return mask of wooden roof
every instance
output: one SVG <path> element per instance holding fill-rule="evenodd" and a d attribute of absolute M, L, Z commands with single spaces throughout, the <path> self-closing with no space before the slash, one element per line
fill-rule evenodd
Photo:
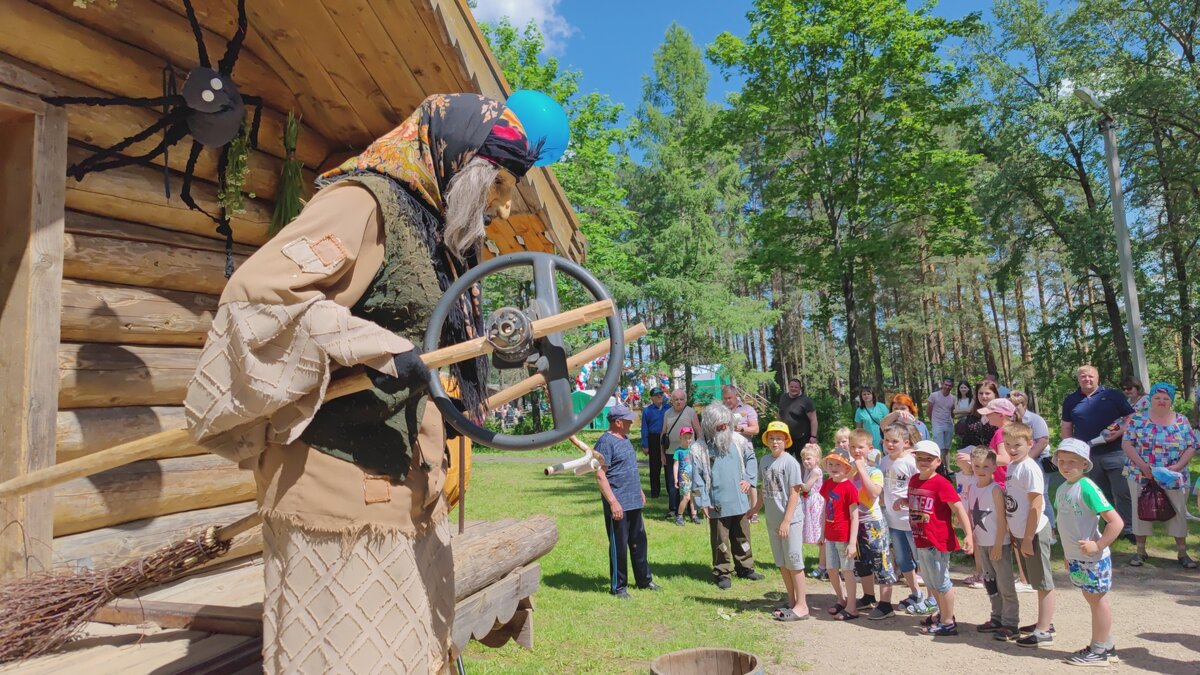
<path fill-rule="evenodd" d="M 233 76 L 242 92 L 262 96 L 268 109 L 261 137 L 277 145 L 281 128 L 280 117 L 292 111 L 302 115 L 304 128 L 298 153 L 310 170 L 329 166 L 389 131 L 409 115 L 426 96 L 435 93 L 476 92 L 502 99 L 511 91 L 463 0 L 246 0 L 249 31 Z M 153 96 L 160 87 L 160 70 L 164 61 L 183 73 L 197 64 L 196 49 L 181 0 L 118 0 L 115 7 L 99 1 L 82 10 L 62 0 L 28 0 L 28 10 L 16 4 L 12 31 L 32 31 L 78 45 L 79 55 L 59 53 L 74 64 L 64 69 L 42 64 L 93 86 L 132 96 Z M 586 246 L 574 213 L 550 169 L 535 168 L 521 184 L 511 220 L 493 222 L 488 231 L 494 248 L 502 251 L 547 250 L 581 260 Z M 215 62 L 236 30 L 237 0 L 194 0 L 197 15 L 204 28 L 207 50 Z M 86 46 L 107 37 L 122 43 L 119 50 L 88 50 Z M 36 63 L 33 53 L 10 49 L 17 56 Z"/>

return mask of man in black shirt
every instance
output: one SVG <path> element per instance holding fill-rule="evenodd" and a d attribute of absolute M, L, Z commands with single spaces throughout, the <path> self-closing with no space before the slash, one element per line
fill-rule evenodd
<path fill-rule="evenodd" d="M 814 403 L 801 390 L 801 382 L 796 378 L 791 378 L 788 382 L 787 390 L 781 394 L 777 405 L 779 418 L 787 424 L 791 435 L 795 442 L 788 451 L 799 460 L 800 453 L 806 443 L 817 443 L 818 423 Z"/>

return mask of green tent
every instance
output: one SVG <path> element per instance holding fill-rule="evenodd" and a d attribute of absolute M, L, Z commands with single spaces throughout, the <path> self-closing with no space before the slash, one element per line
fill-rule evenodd
<path fill-rule="evenodd" d="M 592 400 L 596 394 L 596 390 L 577 390 L 572 393 L 573 412 L 578 415 Z M 611 396 L 609 401 L 604 407 L 601 413 L 587 425 L 586 429 L 597 430 L 604 430 L 608 428 L 607 421 L 607 414 L 616 401 Z"/>
<path fill-rule="evenodd" d="M 727 369 L 721 365 L 698 365 L 692 367 L 693 382 L 692 383 L 691 398 L 694 402 L 704 404 L 721 398 L 721 388 L 726 385 L 732 384 L 732 379 Z M 675 372 L 676 380 L 681 387 L 686 377 L 686 370 L 680 369 Z"/>

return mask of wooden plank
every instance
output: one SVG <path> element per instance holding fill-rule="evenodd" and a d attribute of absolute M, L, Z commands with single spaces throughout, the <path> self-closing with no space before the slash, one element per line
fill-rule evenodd
<path fill-rule="evenodd" d="M 56 486 L 54 493 L 54 536 L 63 536 L 163 515 L 241 502 L 255 498 L 254 476 L 226 459 L 210 454 L 192 457 L 140 461 Z"/>
<path fill-rule="evenodd" d="M 93 214 L 76 211 L 66 211 L 66 233 L 80 234 L 125 240 L 161 244 L 174 247 L 216 252 L 224 254 L 226 244 L 223 240 L 184 233 L 158 227 L 103 217 Z M 256 251 L 258 247 L 234 242 L 233 249 L 235 255 L 248 257 Z"/>
<path fill-rule="evenodd" d="M 257 0 L 247 12 L 269 13 L 274 47 L 282 53 L 290 53 L 289 58 L 307 73 L 322 71 L 334 82 L 373 138 L 384 135 L 405 119 L 400 111 L 388 104 L 383 93 L 364 64 L 356 56 L 353 48 L 324 8 L 317 3 L 309 3 L 302 12 L 285 0 Z"/>
<path fill-rule="evenodd" d="M 27 96 L 5 89 L 0 107 L 15 113 L 0 128 L 0 221 L 6 225 L 0 232 L 0 295 L 5 298 L 0 317 L 0 405 L 8 413 L 0 417 L 0 478 L 7 479 L 53 465 L 54 412 L 58 386 L 57 359 L 48 360 L 59 339 L 58 321 L 63 253 L 63 177 L 66 160 L 66 121 L 61 112 L 38 105 Z M 48 568 L 51 553 L 47 537 L 51 523 L 50 497 L 45 491 L 16 499 L 0 501 L 0 508 L 5 514 L 5 527 L 0 528 L 0 577 L 39 571 Z"/>
<path fill-rule="evenodd" d="M 427 29 L 437 42 L 444 58 L 461 83 L 468 87 L 473 84 L 476 91 L 503 101 L 511 91 L 501 69 L 494 59 L 468 8 L 453 0 L 414 0 L 414 4 Z"/>
<path fill-rule="evenodd" d="M 456 647 L 461 651 L 472 638 L 486 637 L 498 623 L 507 623 L 519 609 L 521 601 L 531 596 L 540 584 L 540 564 L 532 563 L 518 568 L 468 597 L 460 599 L 456 605 L 452 639 Z"/>
<path fill-rule="evenodd" d="M 133 407 L 90 408 L 58 411 L 56 423 L 56 461 L 60 463 L 79 458 L 110 447 L 163 431 L 182 429 L 186 428 L 186 418 L 183 406 L 135 406 Z M 164 447 L 156 459 L 200 454 L 206 451 L 189 443 L 174 447 Z"/>
<path fill-rule="evenodd" d="M 67 536 L 54 538 L 54 564 L 103 569 L 142 557 L 164 546 L 185 538 L 210 525 L 231 523 L 255 511 L 256 507 L 253 501 L 173 514 Z M 226 563 L 248 553 L 235 545 L 234 550 L 218 561 Z M 255 529 L 259 537 L 259 546 L 261 551 L 261 530 Z"/>
<path fill-rule="evenodd" d="M 63 280 L 61 333 L 63 340 L 90 342 L 202 346 L 216 312 L 219 296 L 82 281 Z"/>
<path fill-rule="evenodd" d="M 60 374 L 58 402 L 60 409 L 141 405 L 180 405 L 199 358 L 200 349 L 176 347 L 124 346 L 100 344 L 64 344 L 59 345 L 58 356 Z"/>
<path fill-rule="evenodd" d="M 143 623 L 153 623 L 163 628 L 179 628 L 204 632 L 246 636 L 257 636 L 262 634 L 262 606 L 236 607 L 190 603 L 144 600 L 117 599 L 97 611 L 92 620 L 99 622 L 115 624 L 135 625 Z"/>
<path fill-rule="evenodd" d="M 90 174 L 81 181 L 66 180 L 66 206 L 73 210 L 224 240 L 215 232 L 216 224 L 209 216 L 184 205 L 177 192 L 181 183 L 181 176 L 172 173 L 173 192 L 170 200 L 164 195 L 162 171 L 142 166 L 129 166 Z M 246 198 L 246 212 L 232 215 L 233 240 L 259 246 L 267 240 L 272 210 L 265 201 Z M 198 205 L 209 213 L 217 213 L 218 205 L 215 186 L 202 180 L 192 182 L 191 194 Z M 68 151 L 68 161 L 75 163 L 90 155 L 90 150 L 72 145 Z"/>
<path fill-rule="evenodd" d="M 247 2 L 248 29 L 243 47 L 264 61 L 296 95 L 300 113 L 307 124 L 328 140 L 331 148 L 348 147 L 361 147 L 373 140 L 348 102 L 322 68 L 319 72 L 304 70 L 300 64 L 288 58 L 286 49 L 282 50 L 275 48 L 280 39 L 275 33 L 274 16 L 271 12 L 260 12 L 256 2 Z M 201 2 L 195 7 L 199 22 L 214 33 L 227 39 L 234 34 L 237 22 L 235 2 Z M 152 0 L 158 4 L 171 9 L 185 22 L 182 0 Z"/>
<path fill-rule="evenodd" d="M 428 0 L 367 0 L 388 34 L 409 65 L 411 72 L 422 88 L 424 95 L 474 91 L 464 82 L 459 80 L 455 69 L 450 67 L 442 50 L 445 44 L 444 39 L 430 33 L 416 7 Z"/>
<path fill-rule="evenodd" d="M 401 120 L 413 111 L 427 95 L 412 73 L 401 50 L 397 47 L 378 16 L 366 0 L 320 0 L 323 6 L 378 87 L 383 96 Z M 418 55 L 410 54 L 410 58 Z"/>
<path fill-rule="evenodd" d="M 64 274 L 69 278 L 206 294 L 219 296 L 225 285 L 225 255 L 212 251 L 177 248 L 168 245 L 67 233 L 64 237 Z M 234 267 L 241 264 L 246 258 L 234 255 Z"/>
<path fill-rule="evenodd" d="M 0 23 L 0 51 L 19 59 L 113 94 L 137 97 L 156 97 L 162 94 L 161 60 L 134 45 L 124 43 L 33 4 L 27 0 L 5 0 L 4 21 Z M 262 116 L 261 137 L 264 148 L 278 157 L 282 157 L 282 139 L 287 116 L 266 108 Z M 187 74 L 179 72 L 181 79 Z"/>

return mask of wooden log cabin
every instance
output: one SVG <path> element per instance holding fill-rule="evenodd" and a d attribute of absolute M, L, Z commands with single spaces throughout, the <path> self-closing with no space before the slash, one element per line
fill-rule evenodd
<path fill-rule="evenodd" d="M 225 281 L 225 243 L 206 214 L 186 208 L 178 196 L 190 138 L 152 162 L 89 174 L 81 181 L 65 178 L 68 165 L 151 126 L 159 111 L 129 106 L 49 105 L 44 96 L 159 96 L 166 71 L 181 81 L 198 62 L 197 47 L 181 0 L 97 0 L 78 6 L 71 0 L 0 0 L 0 289 L 3 293 L 0 333 L 0 481 L 160 431 L 184 427 L 181 402 Z M 285 152 L 283 137 L 288 112 L 301 118 L 295 158 L 301 161 L 306 183 L 399 124 L 428 94 L 467 91 L 503 98 L 510 90 L 463 0 L 247 0 L 248 32 L 233 78 L 242 93 L 262 96 L 264 107 L 258 148 L 247 155 L 246 209 L 232 218 L 235 266 L 265 241 Z M 253 510 L 253 479 L 224 460 L 186 446 L 162 448 L 161 456 L 1 502 L 0 576 L 19 576 L 63 565 L 103 567 L 138 557 L 203 525 L 227 523 Z M 527 250 L 546 251 L 581 261 L 586 247 L 572 210 L 551 170 L 537 168 L 521 184 L 512 217 L 488 226 L 488 255 Z M 475 626 L 456 631 L 456 639 L 487 636 L 485 614 L 515 616 L 536 584 L 536 562 L 503 573 L 511 607 L 482 607 L 475 597 Z M 208 51 L 216 60 L 237 28 L 237 0 L 193 0 Z M 191 194 L 208 211 L 217 209 L 217 152 L 205 149 L 197 162 Z M 252 533 L 237 540 L 229 559 L 256 554 L 262 543 Z M 124 150 L 130 155 L 148 151 L 162 137 L 157 134 Z M 164 165 L 172 196 L 164 194 Z"/>

